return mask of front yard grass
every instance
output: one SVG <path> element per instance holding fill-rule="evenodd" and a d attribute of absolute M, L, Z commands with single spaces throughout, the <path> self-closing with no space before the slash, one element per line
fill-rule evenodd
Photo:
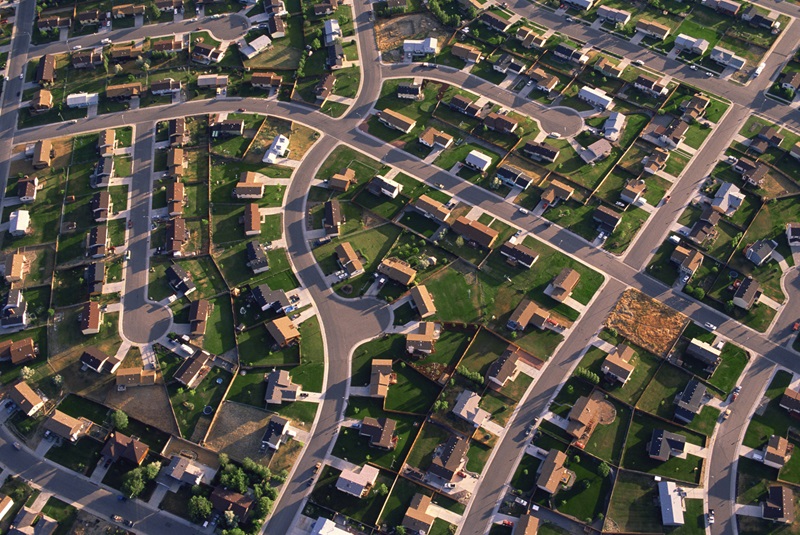
<path fill-rule="evenodd" d="M 747 352 L 743 349 L 731 343 L 726 343 L 723 347 L 721 357 L 721 362 L 708 380 L 709 383 L 726 393 L 731 391 L 736 385 L 742 372 L 747 364 L 748 358 Z"/>
<path fill-rule="evenodd" d="M 233 316 L 229 295 L 226 293 L 209 300 L 212 306 L 212 310 L 207 323 L 207 333 L 204 337 L 203 342 L 203 348 L 215 355 L 219 355 L 235 347 Z"/>
<path fill-rule="evenodd" d="M 585 448 L 585 451 L 601 459 L 616 465 L 620 464 L 622 449 L 627 432 L 631 417 L 631 408 L 613 399 L 609 398 L 608 401 L 612 403 L 616 411 L 616 416 L 613 422 L 608 425 L 600 425 L 596 426 Z"/>
<path fill-rule="evenodd" d="M 603 478 L 597 471 L 600 462 L 588 455 L 571 450 L 568 454 L 570 458 L 569 467 L 576 474 L 576 483 L 569 489 L 559 491 L 555 497 L 558 511 L 582 520 L 587 521 L 597 518 L 599 513 L 604 512 L 613 483 L 610 477 Z"/>
<path fill-rule="evenodd" d="M 322 471 L 311 495 L 310 501 L 320 505 L 337 511 L 346 516 L 369 525 L 374 525 L 383 507 L 386 498 L 377 493 L 374 489 L 384 484 L 391 489 L 394 478 L 387 473 L 382 471 L 378 477 L 373 488 L 365 498 L 358 498 L 342 492 L 335 487 L 341 471 L 327 465 Z"/>
<path fill-rule="evenodd" d="M 668 420 L 673 418 L 675 406 L 673 402 L 676 396 L 682 392 L 692 376 L 676 366 L 664 364 L 660 368 L 646 388 L 637 406 L 640 409 Z"/>
<path fill-rule="evenodd" d="M 433 457 L 433 452 L 438 445 L 446 442 L 450 435 L 446 429 L 428 421 L 422 427 L 410 453 L 406 461 L 408 465 L 424 470 L 428 468 Z"/>
<path fill-rule="evenodd" d="M 89 475 L 99 460 L 101 450 L 104 444 L 94 439 L 86 436 L 79 439 L 75 444 L 69 443 L 64 443 L 60 446 L 54 446 L 50 448 L 45 456 L 48 459 L 69 469 L 84 475 Z"/>
<path fill-rule="evenodd" d="M 632 358 L 632 362 L 635 366 L 633 373 L 624 386 L 620 387 L 616 381 L 609 385 L 604 384 L 603 388 L 613 396 L 628 404 L 635 406 L 642 394 L 661 364 L 661 360 L 640 348 L 634 348 L 637 354 Z M 607 354 L 603 350 L 597 347 L 591 347 L 586 353 L 579 366 L 585 368 L 602 377 L 601 365 Z"/>
<path fill-rule="evenodd" d="M 792 374 L 782 370 L 776 373 L 764 395 L 771 400 L 762 414 L 753 414 L 743 441 L 744 445 L 751 448 L 761 448 L 771 435 L 787 436 L 789 427 L 794 427 L 796 423 L 785 410 L 779 407 L 781 397 L 792 381 Z"/>
<path fill-rule="evenodd" d="M 440 392 L 441 388 L 412 368 L 402 362 L 392 367 L 397 375 L 397 383 L 390 386 L 385 402 L 386 409 L 407 413 L 426 414 L 436 400 Z"/>

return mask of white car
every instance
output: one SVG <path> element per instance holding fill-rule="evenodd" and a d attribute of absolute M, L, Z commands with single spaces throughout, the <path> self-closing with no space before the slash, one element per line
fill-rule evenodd
<path fill-rule="evenodd" d="M 19 75 L 19 79 L 22 80 L 24 79 L 24 73 L 22 73 Z"/>
<path fill-rule="evenodd" d="M 710 72 L 706 72 L 706 76 L 710 78 L 713 78 L 714 76 L 714 74 Z"/>
<path fill-rule="evenodd" d="M 632 63 L 635 65 L 639 66 L 643 66 L 644 64 L 643 60 L 634 60 Z"/>
<path fill-rule="evenodd" d="M 699 68 L 695 65 L 691 65 L 690 68 L 692 70 L 696 70 Z"/>
<path fill-rule="evenodd" d="M 453 489 L 457 486 L 453 483 L 445 483 L 444 486 L 445 489 Z"/>
<path fill-rule="evenodd" d="M 101 44 L 111 44 L 112 42 L 113 41 L 109 38 L 106 38 L 101 40 Z"/>
<path fill-rule="evenodd" d="M 712 331 L 715 331 L 717 327 L 717 326 L 709 322 L 705 322 L 704 326 Z"/>
<path fill-rule="evenodd" d="M 73 46 L 72 50 L 79 50 L 83 47 L 80 45 L 77 45 Z"/>
<path fill-rule="evenodd" d="M 548 134 L 549 139 L 550 138 L 557 139 L 561 138 L 561 135 L 557 132 L 552 132 Z"/>

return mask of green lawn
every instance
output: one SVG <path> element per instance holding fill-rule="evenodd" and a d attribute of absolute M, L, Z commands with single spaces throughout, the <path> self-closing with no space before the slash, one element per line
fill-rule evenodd
<path fill-rule="evenodd" d="M 203 339 L 203 347 L 213 354 L 218 355 L 223 353 L 235 347 L 235 343 L 233 319 L 233 313 L 231 307 L 229 294 L 224 294 L 209 300 L 212 306 L 212 310 L 207 322 L 207 329 L 206 334 Z"/>
<path fill-rule="evenodd" d="M 468 460 L 466 464 L 466 469 L 472 472 L 480 474 L 483 470 L 491 452 L 491 448 L 484 444 L 473 441 L 471 441 L 467 454 Z"/>
<path fill-rule="evenodd" d="M 488 370 L 489 366 L 500 357 L 508 345 L 508 343 L 499 338 L 491 332 L 487 330 L 481 330 L 474 338 L 474 339 L 459 365 L 466 366 L 469 370 L 480 373 L 483 377 Z"/>
<path fill-rule="evenodd" d="M 673 402 L 676 396 L 683 391 L 692 376 L 675 366 L 663 364 L 645 390 L 645 391 L 636 407 L 668 420 L 672 420 L 675 406 Z"/>
<path fill-rule="evenodd" d="M 59 524 L 53 535 L 65 535 L 70 532 L 71 528 L 77 517 L 77 509 L 71 505 L 55 497 L 50 497 L 42 508 L 42 513 L 47 516 L 57 521 Z"/>
<path fill-rule="evenodd" d="M 307 426 L 309 427 L 316 417 L 316 413 L 318 408 L 318 404 L 313 402 L 297 401 L 279 406 L 268 405 L 267 409 L 295 422 L 301 427 Z"/>
<path fill-rule="evenodd" d="M 299 325 L 299 330 L 301 334 L 300 353 L 300 365 L 292 369 L 292 377 L 294 382 L 301 384 L 304 390 L 312 392 L 322 392 L 324 377 L 324 348 L 320 324 L 317 316 L 313 316 Z"/>
<path fill-rule="evenodd" d="M 610 425 L 598 425 L 592 434 L 585 449 L 586 452 L 594 455 L 599 458 L 616 465 L 620 465 L 622 450 L 631 417 L 631 408 L 612 399 L 607 400 L 613 404 L 616 411 L 616 418 Z"/>
<path fill-rule="evenodd" d="M 743 349 L 731 343 L 726 343 L 723 347 L 721 357 L 722 361 L 709 379 L 709 383 L 715 386 L 724 392 L 730 392 L 736 385 L 742 372 L 747 364 L 748 358 L 747 352 Z"/>
<path fill-rule="evenodd" d="M 635 367 L 633 372 L 624 386 L 620 387 L 616 381 L 609 385 L 603 385 L 605 389 L 613 396 L 628 404 L 635 405 L 661 364 L 661 360 L 640 348 L 635 348 L 636 354 L 630 361 Z M 601 366 L 607 354 L 602 350 L 596 347 L 591 347 L 586 353 L 580 364 L 580 366 L 596 373 L 602 377 Z"/>
<path fill-rule="evenodd" d="M 325 507 L 334 509 L 346 516 L 369 525 L 375 524 L 382 509 L 386 498 L 373 490 L 365 497 L 360 499 L 340 491 L 336 489 L 336 482 L 341 472 L 333 467 L 326 466 L 320 474 L 310 498 L 311 502 Z M 390 488 L 394 480 L 387 472 L 381 472 L 376 481 L 374 487 L 385 485 Z"/>
<path fill-rule="evenodd" d="M 430 422 L 426 422 L 421 429 L 410 453 L 406 461 L 409 465 L 424 470 L 428 468 L 433 457 L 433 452 L 438 445 L 446 442 L 449 437 L 449 432 L 444 428 Z"/>
<path fill-rule="evenodd" d="M 104 444 L 90 437 L 81 437 L 76 444 L 68 443 L 57 446 L 51 447 L 48 451 L 45 457 L 69 469 L 85 475 L 90 474 L 100 457 L 100 452 Z"/>
<path fill-rule="evenodd" d="M 770 401 L 763 414 L 754 414 L 747 429 L 743 442 L 746 447 L 759 448 L 773 435 L 786 436 L 789 428 L 796 426 L 796 422 L 788 414 L 785 410 L 779 407 L 782 395 L 791 382 L 792 377 L 790 373 L 782 370 L 776 373 L 765 394 Z"/>
<path fill-rule="evenodd" d="M 441 391 L 441 387 L 426 379 L 418 372 L 404 363 L 392 367 L 397 375 L 397 384 L 391 385 L 385 401 L 386 409 L 400 412 L 420 414 L 427 414 Z"/>
<path fill-rule="evenodd" d="M 571 450 L 569 454 L 569 468 L 576 474 L 576 483 L 569 489 L 560 491 L 555 495 L 556 507 L 559 512 L 570 515 L 583 521 L 594 519 L 605 510 L 608 499 L 613 483 L 610 477 L 602 478 L 596 470 L 600 462 L 588 455 Z"/>

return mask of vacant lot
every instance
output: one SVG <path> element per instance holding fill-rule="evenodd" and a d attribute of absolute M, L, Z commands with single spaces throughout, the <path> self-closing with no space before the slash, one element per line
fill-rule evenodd
<path fill-rule="evenodd" d="M 629 289 L 624 292 L 607 319 L 605 325 L 609 328 L 614 329 L 621 335 L 635 344 L 659 356 L 664 356 L 673 345 L 689 320 L 684 315 L 658 301 L 650 298 L 635 289 Z"/>
<path fill-rule="evenodd" d="M 265 454 L 259 454 L 259 450 L 266 425 L 271 415 L 264 410 L 242 404 L 230 402 L 224 402 L 219 409 L 219 414 L 208 436 L 206 446 L 216 451 L 227 453 L 234 459 L 241 460 L 247 457 L 257 461 L 266 462 L 269 456 Z"/>

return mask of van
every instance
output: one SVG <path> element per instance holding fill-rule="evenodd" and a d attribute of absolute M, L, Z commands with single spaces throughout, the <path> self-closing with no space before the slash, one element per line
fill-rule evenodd
<path fill-rule="evenodd" d="M 521 208 L 518 208 L 519 213 L 523 214 L 524 215 L 529 215 L 529 211 L 526 209 L 519 207 Z"/>
<path fill-rule="evenodd" d="M 676 244 L 679 244 L 681 240 L 679 236 L 674 234 L 669 237 L 669 241 L 670 241 Z"/>
<path fill-rule="evenodd" d="M 765 67 L 765 63 L 763 62 L 759 64 L 754 73 L 754 77 L 758 77 L 763 71 Z"/>

